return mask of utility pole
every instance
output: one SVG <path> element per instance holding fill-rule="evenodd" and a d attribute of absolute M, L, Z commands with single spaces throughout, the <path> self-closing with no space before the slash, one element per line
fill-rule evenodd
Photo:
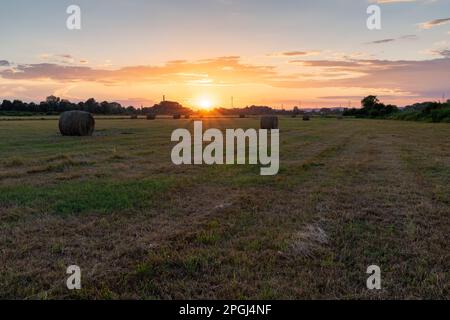
<path fill-rule="evenodd" d="M 163 95 L 163 102 L 165 102 L 165 95 Z"/>
<path fill-rule="evenodd" d="M 231 108 L 234 108 L 234 98 L 235 97 L 231 96 Z"/>

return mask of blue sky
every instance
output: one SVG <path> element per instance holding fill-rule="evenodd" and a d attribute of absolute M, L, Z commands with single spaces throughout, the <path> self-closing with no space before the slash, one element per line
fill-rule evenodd
<path fill-rule="evenodd" d="M 382 30 L 371 31 L 366 28 L 366 8 L 375 1 L 361 0 L 310 0 L 306 1 L 272 0 L 105 0 L 37 1 L 16 0 L 3 2 L 0 17 L 0 60 L 8 61 L 11 69 L 20 65 L 53 64 L 67 68 L 88 68 L 95 71 L 117 70 L 134 66 L 163 66 L 170 60 L 185 60 L 191 63 L 204 59 L 218 59 L 231 56 L 238 57 L 237 68 L 261 66 L 275 68 L 277 80 L 297 77 L 298 88 L 293 84 L 281 88 L 267 81 L 269 74 L 263 74 L 261 83 L 254 79 L 228 84 L 232 88 L 225 91 L 223 81 L 184 82 L 173 78 L 165 85 L 142 79 L 132 87 L 137 89 L 124 96 L 109 93 L 104 83 L 95 79 L 58 78 L 44 72 L 41 78 L 13 77 L 0 71 L 0 97 L 18 96 L 24 99 L 37 99 L 51 92 L 66 94 L 68 98 L 83 99 L 89 95 L 98 95 L 105 98 L 139 100 L 150 103 L 165 91 L 175 95 L 178 91 L 180 99 L 192 103 L 200 95 L 211 95 L 217 104 L 222 104 L 233 91 L 242 96 L 243 103 L 251 103 L 253 93 L 255 103 L 280 104 L 291 105 L 300 98 L 312 104 L 339 103 L 343 101 L 323 99 L 315 93 L 316 83 L 308 87 L 301 75 L 329 71 L 314 65 L 307 68 L 299 61 L 386 60 L 429 61 L 446 59 L 450 45 L 450 24 L 440 23 L 429 29 L 420 28 L 420 24 L 438 19 L 450 18 L 450 0 L 396 1 L 388 0 L 378 1 L 382 10 Z M 445 89 L 440 87 L 431 90 L 433 83 L 423 90 L 398 85 L 398 92 L 389 92 L 393 84 L 385 87 L 379 82 L 373 89 L 396 102 L 392 95 L 416 96 L 425 98 Z M 80 5 L 82 12 L 82 30 L 70 31 L 65 28 L 66 8 L 72 4 Z M 321 78 L 324 82 L 321 88 L 332 96 L 339 95 L 340 89 L 353 88 L 354 84 L 348 83 L 332 86 Z M 272 87 L 272 98 L 265 100 L 257 97 L 268 86 Z M 354 89 L 349 96 L 356 97 L 366 91 Z M 304 52 L 298 56 L 281 54 L 284 52 Z M 227 67 L 231 61 L 218 60 Z M 182 66 L 195 73 L 195 67 Z M 89 80 L 96 90 L 87 88 Z M 20 83 L 21 91 L 13 90 Z M 244 69 L 235 77 L 239 80 Z M 250 93 L 243 93 L 246 86 Z M 441 81 L 448 80 L 443 74 Z M 355 72 L 370 72 L 365 69 Z M 16 67 L 15 72 L 24 70 Z M 339 70 L 346 73 L 352 70 Z"/>

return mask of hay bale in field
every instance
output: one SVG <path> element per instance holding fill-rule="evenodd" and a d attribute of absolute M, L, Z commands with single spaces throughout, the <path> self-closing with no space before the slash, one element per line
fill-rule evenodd
<path fill-rule="evenodd" d="M 278 129 L 278 117 L 276 116 L 262 116 L 261 119 L 260 123 L 261 129 L 268 129 L 266 130 L 274 129 Z"/>
<path fill-rule="evenodd" d="M 154 114 L 148 114 L 146 117 L 147 120 L 155 120 L 156 119 L 156 115 Z"/>
<path fill-rule="evenodd" d="M 82 111 L 69 111 L 61 114 L 59 120 L 59 130 L 63 136 L 91 136 L 95 129 L 95 122 L 94 117 L 90 113 Z"/>
<path fill-rule="evenodd" d="M 132 115 L 131 114 L 130 119 L 138 119 L 138 116 L 136 115 Z"/>
<path fill-rule="evenodd" d="M 239 118 L 244 119 L 242 118 L 246 118 L 246 115 L 245 114 L 241 114 L 240 113 Z"/>
<path fill-rule="evenodd" d="M 291 117 L 293 118 L 297 118 L 297 114 L 292 114 Z"/>
<path fill-rule="evenodd" d="M 181 119 L 181 115 L 179 114 L 175 114 L 174 116 L 173 114 L 173 119 L 177 120 Z"/>
<path fill-rule="evenodd" d="M 303 117 L 303 121 L 310 121 L 310 116 L 308 115 L 304 115 Z"/>

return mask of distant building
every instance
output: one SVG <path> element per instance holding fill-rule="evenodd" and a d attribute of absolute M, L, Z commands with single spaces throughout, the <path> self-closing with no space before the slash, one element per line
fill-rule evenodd
<path fill-rule="evenodd" d="M 150 111 L 155 114 L 162 115 L 166 115 L 183 114 L 183 115 L 192 113 L 191 112 L 191 110 L 182 106 L 181 104 L 177 102 L 164 100 L 145 111 L 151 112 Z"/>

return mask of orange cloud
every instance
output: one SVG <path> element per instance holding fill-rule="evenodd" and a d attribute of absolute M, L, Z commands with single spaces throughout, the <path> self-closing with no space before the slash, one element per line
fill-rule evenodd
<path fill-rule="evenodd" d="M 423 29 L 430 29 L 437 26 L 444 25 L 450 23 L 450 18 L 445 18 L 443 19 L 437 19 L 426 22 L 419 24 L 420 28 Z"/>
<path fill-rule="evenodd" d="M 206 83 L 213 83 L 219 85 L 233 83 L 250 83 L 256 80 L 259 82 L 277 75 L 273 66 L 259 66 L 241 63 L 239 57 L 231 56 L 190 62 L 186 61 L 171 61 L 162 66 L 130 66 L 115 70 L 94 69 L 86 66 L 70 66 L 48 63 L 19 65 L 0 72 L 1 76 L 6 79 L 48 79 L 62 81 L 86 81 L 101 82 L 111 84 L 127 82 L 187 83 L 202 80 L 210 80 Z"/>
<path fill-rule="evenodd" d="M 439 96 L 448 91 L 447 85 L 450 81 L 450 57 L 443 51 L 443 58 L 420 61 L 394 61 L 369 59 L 311 60 L 294 59 L 290 61 L 290 67 L 282 71 L 274 66 L 244 63 L 240 57 L 232 56 L 194 61 L 181 60 L 168 62 L 159 66 L 127 66 L 115 70 L 51 63 L 13 65 L 4 63 L 4 67 L 0 71 L 0 78 L 4 84 L 5 92 L 10 92 L 12 88 L 20 83 L 26 88 L 31 83 L 43 83 L 60 87 L 66 83 L 66 92 L 80 90 L 86 95 L 95 96 L 101 91 L 105 97 L 113 92 L 115 99 L 128 99 L 122 96 L 133 88 L 133 96 L 143 97 L 141 101 L 154 99 L 154 94 L 169 93 L 177 98 L 192 99 L 192 95 L 199 95 L 203 92 L 212 92 L 223 101 L 228 101 L 230 95 L 238 94 L 245 97 L 245 101 L 250 103 L 264 96 L 272 100 L 294 99 L 305 95 L 312 99 L 328 96 L 336 97 L 339 91 L 346 91 L 346 95 L 355 96 L 371 90 L 380 90 L 388 95 L 395 90 L 395 96 Z M 120 85 L 121 89 L 107 90 L 103 88 Z"/>

